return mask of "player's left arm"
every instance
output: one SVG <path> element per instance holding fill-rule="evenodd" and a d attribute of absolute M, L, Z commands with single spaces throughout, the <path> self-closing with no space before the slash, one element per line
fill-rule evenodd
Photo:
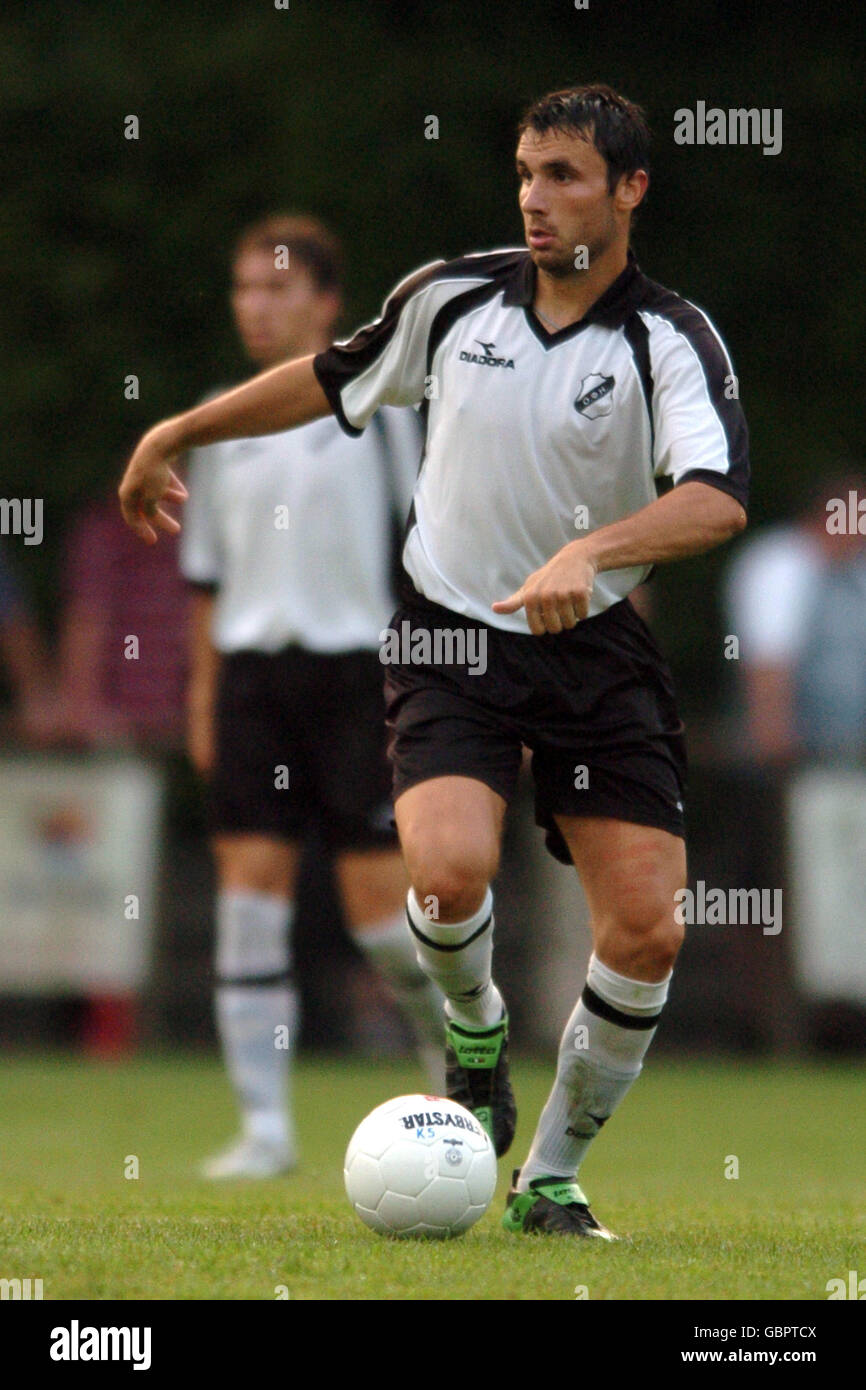
<path fill-rule="evenodd" d="M 513 613 L 523 606 L 532 634 L 555 633 L 575 626 L 588 613 L 595 577 L 601 571 L 663 563 L 699 554 L 720 545 L 744 529 L 747 519 L 745 509 L 732 495 L 702 481 L 687 481 L 632 515 L 567 544 L 542 567 L 528 576 L 519 590 L 507 598 L 492 604 L 495 613 Z"/>

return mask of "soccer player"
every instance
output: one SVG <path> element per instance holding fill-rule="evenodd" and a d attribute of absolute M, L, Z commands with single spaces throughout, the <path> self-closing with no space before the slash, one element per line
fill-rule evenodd
<path fill-rule="evenodd" d="M 519 128 L 517 175 L 526 246 L 426 266 L 399 284 L 376 322 L 320 355 L 278 369 L 148 432 L 130 461 L 120 492 L 125 517 L 146 542 L 177 525 L 160 503 L 184 498 L 171 464 L 187 444 L 294 425 L 332 410 L 350 434 L 359 433 L 378 405 L 423 403 L 428 436 L 403 553 L 407 594 L 391 626 L 402 638 L 386 677 L 397 822 L 411 880 L 407 912 L 419 959 L 447 996 L 449 1093 L 472 1105 L 503 1154 L 513 1138 L 515 1118 L 506 1060 L 507 1016 L 491 974 L 492 894 L 503 821 L 524 743 L 532 750 L 537 819 L 555 856 L 577 867 L 590 905 L 593 945 L 586 985 L 563 1032 L 554 1084 L 523 1167 L 515 1173 L 504 1222 L 508 1230 L 612 1238 L 591 1212 L 577 1177 L 586 1150 L 638 1076 L 665 1002 L 683 931 L 675 919 L 675 893 L 685 884 L 683 732 L 667 667 L 627 597 L 654 566 L 707 551 L 740 531 L 746 522 L 747 434 L 726 349 L 702 310 L 643 276 L 629 248 L 630 223 L 648 185 L 648 131 L 642 111 L 604 85 L 554 92 L 530 107 Z M 486 660 L 435 664 L 438 651 Z"/>
<path fill-rule="evenodd" d="M 298 1022 L 297 997 L 290 970 L 295 888 L 302 843 L 317 822 L 331 851 L 345 916 L 355 944 L 384 977 L 413 1026 L 430 1081 L 441 1084 L 442 994 L 420 969 L 405 927 L 406 874 L 394 831 L 384 724 L 383 669 L 378 657 L 379 634 L 393 609 L 391 546 L 395 514 L 401 530 L 409 507 L 422 442 L 416 413 L 385 409 L 358 449 L 331 418 L 292 432 L 193 449 L 189 462 L 189 498 L 181 554 L 181 571 L 195 587 L 189 699 L 189 752 L 208 782 L 212 841 L 218 876 L 216 915 L 216 1018 L 222 1049 L 243 1120 L 240 1139 L 202 1168 L 207 1178 L 266 1177 L 294 1167 L 297 1155 L 288 1084 Z M 243 231 L 234 252 L 231 303 L 235 325 L 247 356 L 261 369 L 326 348 L 342 305 L 342 255 L 336 237 L 313 217 L 272 216 Z"/>

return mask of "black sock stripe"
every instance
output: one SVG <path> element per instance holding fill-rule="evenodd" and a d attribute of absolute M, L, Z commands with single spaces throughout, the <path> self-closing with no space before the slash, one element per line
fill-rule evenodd
<path fill-rule="evenodd" d="M 581 1001 L 588 1010 L 606 1021 L 610 1022 L 627 1029 L 636 1030 L 645 1030 L 654 1027 L 661 1016 L 661 1010 L 650 1016 L 636 1016 L 627 1014 L 614 1007 L 594 991 L 587 983 L 581 995 Z"/>
<path fill-rule="evenodd" d="M 492 914 L 486 919 L 484 923 L 463 942 L 451 944 L 437 942 L 429 938 L 416 927 L 407 911 L 407 920 L 411 931 L 418 940 L 430 948 L 443 952 L 455 952 L 466 948 L 485 932 L 492 925 Z"/>
<path fill-rule="evenodd" d="M 292 970 L 288 969 L 269 974 L 245 976 L 234 976 L 215 975 L 215 983 L 217 987 L 241 987 L 272 986 L 285 983 L 293 982 L 294 978 Z"/>

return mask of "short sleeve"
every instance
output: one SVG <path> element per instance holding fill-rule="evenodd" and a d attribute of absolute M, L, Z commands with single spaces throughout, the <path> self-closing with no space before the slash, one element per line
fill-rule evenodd
<path fill-rule="evenodd" d="M 650 365 L 653 382 L 654 475 L 671 479 L 675 485 L 694 480 L 714 485 L 747 507 L 749 492 L 748 429 L 738 397 L 738 383 L 723 342 L 702 311 L 683 300 L 677 300 L 676 308 L 667 313 L 646 315 L 650 330 Z"/>
<path fill-rule="evenodd" d="M 314 371 L 342 428 L 351 435 L 359 435 L 376 410 L 382 405 L 403 406 L 415 405 L 423 400 L 427 373 L 427 345 L 435 316 L 444 303 L 456 292 L 454 285 L 436 279 L 436 273 L 446 263 L 436 262 L 416 272 L 401 283 L 388 298 L 379 318 L 359 331 L 348 341 L 335 344 L 314 358 Z"/>

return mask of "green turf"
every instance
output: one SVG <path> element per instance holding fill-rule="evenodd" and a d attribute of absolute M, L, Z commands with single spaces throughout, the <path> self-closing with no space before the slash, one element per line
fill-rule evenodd
<path fill-rule="evenodd" d="M 302 1061 L 295 1088 L 304 1166 L 292 1177 L 259 1183 L 209 1184 L 194 1177 L 195 1163 L 232 1135 L 233 1115 L 225 1081 L 215 1060 L 182 1056 L 103 1066 L 49 1056 L 5 1061 L 0 1086 L 0 1277 L 42 1278 L 45 1299 L 274 1299 L 283 1285 L 292 1299 L 572 1300 L 583 1285 L 590 1299 L 826 1299 L 826 1281 L 866 1267 L 863 1158 L 866 1148 L 862 1071 L 854 1066 L 768 1066 L 737 1063 L 675 1063 L 656 1057 L 585 1163 L 581 1178 L 601 1219 L 628 1238 L 615 1247 L 507 1235 L 498 1225 L 512 1157 L 500 1163 L 500 1187 L 492 1210 L 464 1238 L 444 1243 L 383 1240 L 359 1224 L 342 1189 L 342 1155 L 355 1123 L 384 1098 L 420 1089 L 412 1065 L 335 1060 Z M 547 1088 L 549 1070 L 518 1057 L 513 1069 L 521 1119 L 513 1160 L 522 1157 Z M 138 1180 L 123 1176 L 130 1155 L 138 1158 Z M 739 1161 L 739 1178 L 724 1177 L 731 1154 Z"/>

